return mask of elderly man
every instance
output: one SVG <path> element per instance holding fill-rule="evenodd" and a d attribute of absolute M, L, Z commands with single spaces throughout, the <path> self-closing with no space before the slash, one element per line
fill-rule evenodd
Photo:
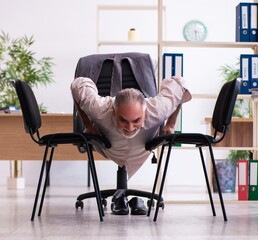
<path fill-rule="evenodd" d="M 121 167 L 125 167 L 128 173 L 129 178 L 141 167 L 150 154 L 145 148 L 145 143 L 157 135 L 161 124 L 166 121 L 166 123 L 163 129 L 163 134 L 172 133 L 173 131 L 177 116 L 182 104 L 190 100 L 191 96 L 185 85 L 184 80 L 180 77 L 173 77 L 163 80 L 160 91 L 157 96 L 150 98 L 145 98 L 141 92 L 135 89 L 126 89 L 122 90 L 114 97 L 102 97 L 98 95 L 98 91 L 94 83 L 90 78 L 79 78 L 74 80 L 71 85 L 71 89 L 74 100 L 86 127 L 86 132 L 93 133 L 99 132 L 107 137 L 113 146 L 109 149 L 99 150 L 104 156 L 112 160 Z M 131 214 L 140 215 L 146 214 L 146 208 L 143 202 L 140 198 L 134 198 L 128 203 L 127 197 L 123 196 L 116 199 L 112 210 L 114 214 L 120 215 L 129 214 L 129 209 L 128 204 L 131 208 Z"/>

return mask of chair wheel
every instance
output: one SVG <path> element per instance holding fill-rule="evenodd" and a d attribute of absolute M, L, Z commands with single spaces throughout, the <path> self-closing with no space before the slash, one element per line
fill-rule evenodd
<path fill-rule="evenodd" d="M 103 198 L 102 201 L 103 206 L 106 207 L 107 207 L 107 200 Z"/>
<path fill-rule="evenodd" d="M 77 202 L 75 204 L 75 208 L 78 209 L 79 208 L 83 209 L 84 205 L 83 201 L 77 200 Z"/>
<path fill-rule="evenodd" d="M 113 211 L 114 205 L 113 201 L 111 204 L 111 211 Z"/>
<path fill-rule="evenodd" d="M 161 201 L 159 205 L 160 209 L 161 207 L 163 211 L 165 206 L 163 201 Z"/>
<path fill-rule="evenodd" d="M 151 202 L 150 198 L 147 202 L 147 206 L 150 207 L 150 201 Z M 154 199 L 152 202 L 152 206 L 151 207 L 154 207 L 155 203 Z"/>

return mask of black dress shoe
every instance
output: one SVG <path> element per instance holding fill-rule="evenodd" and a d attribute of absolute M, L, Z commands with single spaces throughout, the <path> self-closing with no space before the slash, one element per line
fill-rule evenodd
<path fill-rule="evenodd" d="M 144 206 L 144 202 L 141 198 L 136 197 L 132 198 L 129 202 L 129 206 L 131 207 L 131 215 L 146 215 L 147 213 L 147 209 L 145 205 Z"/>
<path fill-rule="evenodd" d="M 128 201 L 126 197 L 122 196 L 124 197 L 120 197 L 116 199 L 115 199 L 111 206 L 112 211 L 114 215 L 128 215 L 129 213 Z"/>

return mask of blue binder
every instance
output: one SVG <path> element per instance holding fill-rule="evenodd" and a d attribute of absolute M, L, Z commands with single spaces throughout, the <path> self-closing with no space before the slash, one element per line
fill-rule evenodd
<path fill-rule="evenodd" d="M 258 32 L 257 34 L 258 29 L 257 25 L 258 23 L 257 19 L 258 9 L 258 4 L 256 3 L 250 3 L 249 8 L 249 24 L 250 28 L 249 35 L 249 41 L 252 42 L 257 42 L 258 40 Z"/>
<path fill-rule="evenodd" d="M 250 94 L 250 90 L 249 92 L 250 86 L 250 69 L 251 65 L 250 60 L 251 59 L 250 54 L 241 54 L 240 57 L 240 78 L 242 79 L 240 89 L 240 94 Z"/>
<path fill-rule="evenodd" d="M 250 87 L 251 89 L 258 88 L 258 54 L 252 54 L 254 55 L 250 55 L 251 60 L 251 64 L 250 73 L 251 71 L 250 78 Z M 250 94 L 252 93 L 250 92 L 249 92 Z"/>
<path fill-rule="evenodd" d="M 163 79 L 165 78 L 169 78 L 172 76 L 179 76 L 183 77 L 183 54 L 179 53 L 164 53 L 163 56 Z"/>
<path fill-rule="evenodd" d="M 249 42 L 250 40 L 249 31 L 249 27 L 250 19 L 249 21 L 250 15 L 250 11 L 249 9 L 250 3 L 239 3 L 236 8 L 236 41 L 239 42 Z"/>
<path fill-rule="evenodd" d="M 179 76 L 183 77 L 183 54 L 179 53 L 164 53 L 163 56 L 163 70 L 162 68 L 163 75 L 163 79 L 169 78 L 172 76 Z M 177 119 L 176 122 L 174 129 L 175 133 L 181 133 L 182 131 L 182 109 L 181 109 Z M 177 144 L 174 146 L 181 146 L 181 144 Z"/>

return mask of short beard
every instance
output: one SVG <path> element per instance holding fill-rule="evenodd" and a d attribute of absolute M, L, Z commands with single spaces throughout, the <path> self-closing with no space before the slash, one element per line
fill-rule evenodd
<path fill-rule="evenodd" d="M 125 134 L 124 133 L 123 129 L 119 129 L 118 127 L 118 130 L 125 138 L 130 139 L 134 138 L 140 131 L 140 128 L 136 129 L 135 133 L 134 134 L 129 136 Z"/>

